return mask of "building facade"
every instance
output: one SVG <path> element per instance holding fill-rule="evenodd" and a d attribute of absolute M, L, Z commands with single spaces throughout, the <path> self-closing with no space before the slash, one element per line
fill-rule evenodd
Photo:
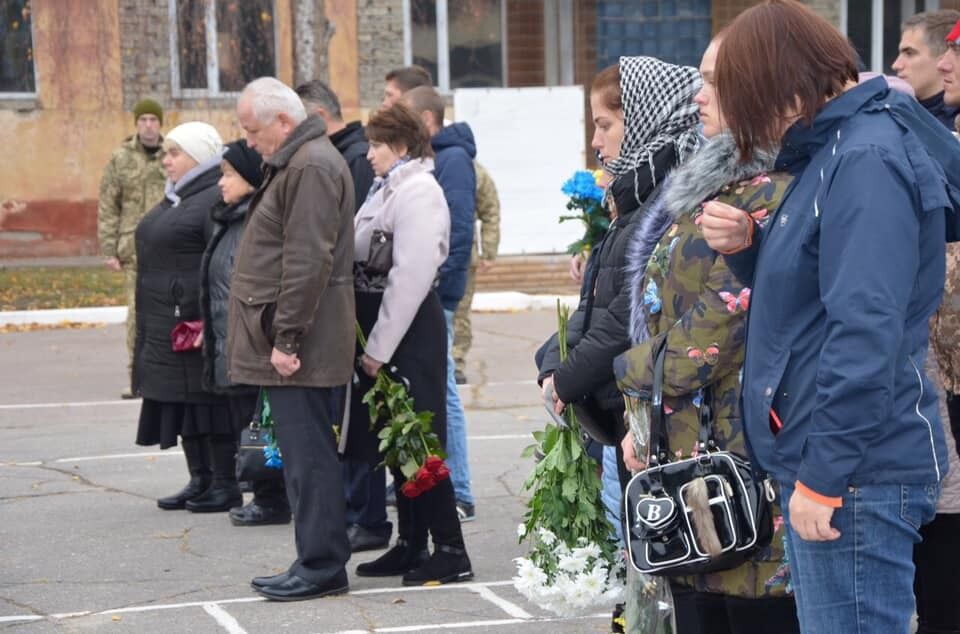
<path fill-rule="evenodd" d="M 346 118 L 359 118 L 380 103 L 385 72 L 395 67 L 417 62 L 431 70 L 438 88 L 446 94 L 460 87 L 507 87 L 588 85 L 596 72 L 624 55 L 652 55 L 676 63 L 696 65 L 711 35 L 754 2 L 743 0 L 96 0 L 0 0 L 0 143 L 9 155 L 0 176 L 0 257 L 96 254 L 96 198 L 102 170 L 113 150 L 134 131 L 131 106 L 144 96 L 158 100 L 165 108 L 164 130 L 191 119 L 211 122 L 228 141 L 240 136 L 233 110 L 238 91 L 253 77 L 272 74 L 291 85 L 316 76 L 327 80 L 342 99 Z M 960 0 L 808 0 L 808 4 L 851 36 L 868 68 L 887 69 L 895 54 L 901 20 L 916 11 L 960 6 Z"/>

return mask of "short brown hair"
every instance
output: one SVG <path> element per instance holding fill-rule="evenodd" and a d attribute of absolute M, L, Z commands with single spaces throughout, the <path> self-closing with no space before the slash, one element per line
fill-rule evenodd
<path fill-rule="evenodd" d="M 798 114 L 809 125 L 825 102 L 843 91 L 848 82 L 857 82 L 857 54 L 846 38 L 828 22 L 795 0 L 768 0 L 743 12 L 728 26 L 718 53 L 715 75 L 718 102 L 744 162 L 750 160 L 755 149 L 775 149 L 781 140 L 785 120 L 792 113 Z"/>
<path fill-rule="evenodd" d="M 919 13 L 912 16 L 903 22 L 901 32 L 911 29 L 922 29 L 924 41 L 930 49 L 932 57 L 940 57 L 946 50 L 946 37 L 960 19 L 960 11 L 952 10 L 940 10 Z"/>
<path fill-rule="evenodd" d="M 607 67 L 597 74 L 591 85 L 591 96 L 595 94 L 600 95 L 603 100 L 604 105 L 611 110 L 615 111 L 623 109 L 622 98 L 622 93 L 620 83 L 620 68 L 618 63 Z"/>
<path fill-rule="evenodd" d="M 433 115 L 435 124 L 442 128 L 444 119 L 445 105 L 443 98 L 430 86 L 419 86 L 403 93 L 401 99 L 408 104 L 416 113 L 429 112 Z"/>
<path fill-rule="evenodd" d="M 379 110 L 373 113 L 365 127 L 366 137 L 370 142 L 384 143 L 393 148 L 403 145 L 407 148 L 408 155 L 412 158 L 421 158 L 430 157 L 434 155 L 431 145 L 429 133 L 419 116 L 402 102 L 398 102 L 388 108 Z"/>
<path fill-rule="evenodd" d="M 430 72 L 421 66 L 417 65 L 412 65 L 391 70 L 385 77 L 385 81 L 389 82 L 393 82 L 404 92 L 420 86 L 424 86 L 433 87 L 433 81 Z"/>

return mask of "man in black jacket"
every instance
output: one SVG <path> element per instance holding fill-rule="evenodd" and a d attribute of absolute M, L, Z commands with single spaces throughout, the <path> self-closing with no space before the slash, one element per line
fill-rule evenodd
<path fill-rule="evenodd" d="M 387 520 L 385 470 L 372 471 L 366 462 L 342 458 L 341 466 L 345 491 L 347 532 L 352 552 L 387 548 L 392 531 L 392 524 Z M 328 137 L 347 162 L 353 178 L 355 191 L 355 213 L 362 206 L 371 187 L 375 176 L 371 165 L 366 156 L 369 147 L 363 127 L 359 121 L 344 124 L 339 98 L 325 82 L 313 80 L 295 88 L 309 114 L 316 114 L 326 122 Z"/>
<path fill-rule="evenodd" d="M 303 102 L 308 114 L 316 114 L 325 121 L 329 139 L 347 162 L 354 182 L 356 211 L 363 205 L 375 177 L 372 167 L 366 157 L 368 146 L 364 129 L 360 121 L 344 122 L 339 97 L 324 81 L 312 80 L 297 87 L 295 91 Z"/>

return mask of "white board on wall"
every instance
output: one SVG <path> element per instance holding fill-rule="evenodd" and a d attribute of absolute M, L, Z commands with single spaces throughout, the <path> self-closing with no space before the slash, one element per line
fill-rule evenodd
<path fill-rule="evenodd" d="M 469 123 L 477 142 L 477 159 L 490 173 L 497 187 L 501 205 L 500 254 L 563 253 L 569 244 L 582 236 L 584 228 L 581 222 L 570 221 L 560 224 L 558 218 L 569 213 L 566 209 L 567 197 L 560 191 L 563 183 L 585 165 L 584 128 L 584 99 L 582 86 L 482 89 L 459 89 L 454 92 L 454 119 Z"/>

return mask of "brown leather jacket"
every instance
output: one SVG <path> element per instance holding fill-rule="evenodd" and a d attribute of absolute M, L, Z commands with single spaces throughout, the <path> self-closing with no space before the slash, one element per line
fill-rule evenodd
<path fill-rule="evenodd" d="M 228 331 L 229 379 L 234 383 L 256 385 L 286 385 L 329 387 L 347 384 L 352 374 L 355 333 L 355 316 L 352 271 L 354 240 L 353 230 L 354 192 L 350 172 L 343 158 L 326 137 L 324 121 L 312 115 L 295 128 L 278 151 L 265 162 L 265 180 L 252 199 L 245 232 L 236 252 L 229 304 Z M 273 347 L 288 354 L 298 354 L 302 367 L 291 377 L 280 377 L 269 360 Z"/>

